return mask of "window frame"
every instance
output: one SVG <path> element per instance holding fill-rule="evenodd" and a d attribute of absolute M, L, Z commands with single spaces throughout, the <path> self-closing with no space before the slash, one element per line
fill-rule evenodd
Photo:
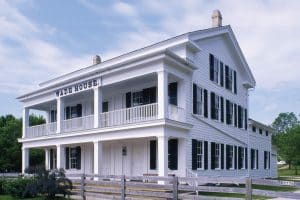
<path fill-rule="evenodd" d="M 215 143 L 215 168 L 213 169 L 217 170 L 221 170 L 221 144 L 219 143 Z M 217 166 L 218 163 L 218 168 Z M 217 158 L 218 156 L 218 160 Z"/>
<path fill-rule="evenodd" d="M 78 170 L 78 165 L 79 165 L 78 161 L 77 157 L 78 159 L 77 155 L 78 151 L 77 153 L 77 147 L 69 147 L 69 152 L 68 156 L 69 160 L 69 169 L 67 170 Z M 73 151 L 75 151 L 75 155 L 72 155 Z M 72 163 L 72 161 L 74 162 L 76 163 Z M 81 147 L 80 150 L 81 152 Z M 72 166 L 74 165 L 75 167 Z"/>
<path fill-rule="evenodd" d="M 245 164 L 246 158 L 245 154 L 246 156 L 246 148 L 244 147 L 239 147 L 242 148 L 242 152 L 241 150 L 243 156 L 242 159 L 242 165 L 241 169 L 244 170 L 242 169 L 246 169 Z M 239 159 L 238 160 L 239 162 Z"/>
<path fill-rule="evenodd" d="M 196 146 L 197 152 L 197 170 L 204 170 L 204 142 L 201 140 L 197 140 L 197 148 Z M 199 160 L 199 156 L 201 156 L 201 160 Z M 200 154 L 198 150 L 201 150 L 201 152 Z M 201 165 L 199 168 L 199 163 L 201 163 Z M 201 144 L 201 147 L 199 147 L 199 144 Z"/>
<path fill-rule="evenodd" d="M 234 167 L 234 161 L 235 155 L 234 146 L 232 145 L 228 145 L 230 149 L 230 154 L 231 152 L 231 148 L 232 150 L 231 165 L 229 168 L 229 170 L 234 170 L 235 165 Z"/>

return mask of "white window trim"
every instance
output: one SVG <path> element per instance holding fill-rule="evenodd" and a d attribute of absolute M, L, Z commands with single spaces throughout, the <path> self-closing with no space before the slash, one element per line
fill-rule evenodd
<path fill-rule="evenodd" d="M 76 147 L 69 147 L 69 153 L 68 157 L 69 161 L 69 169 L 67 170 L 80 170 L 78 169 L 76 168 L 78 167 L 72 168 L 71 156 L 71 153 L 72 149 L 76 149 Z M 79 160 L 75 161 L 78 162 L 78 161 Z"/>

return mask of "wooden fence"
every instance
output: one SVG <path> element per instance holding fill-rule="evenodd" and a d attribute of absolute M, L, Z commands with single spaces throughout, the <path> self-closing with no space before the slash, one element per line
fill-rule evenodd
<path fill-rule="evenodd" d="M 267 197 L 280 197 L 285 198 L 300 199 L 300 194 L 289 192 L 284 192 L 267 190 L 253 189 L 252 185 L 276 186 L 300 188 L 299 183 L 290 181 L 282 181 L 266 179 L 235 178 L 215 177 L 200 177 L 194 178 L 170 176 L 171 177 L 147 176 L 106 176 L 90 174 L 68 174 L 67 176 L 72 180 L 73 186 L 72 195 L 81 196 L 84 200 L 88 198 L 111 199 L 119 199 L 123 200 L 127 199 L 175 199 L 173 200 L 182 199 L 229 199 L 231 198 L 213 197 L 205 196 L 205 198 L 201 195 L 201 192 L 228 193 L 242 194 L 245 197 L 239 199 L 252 199 L 253 195 L 257 195 Z"/>

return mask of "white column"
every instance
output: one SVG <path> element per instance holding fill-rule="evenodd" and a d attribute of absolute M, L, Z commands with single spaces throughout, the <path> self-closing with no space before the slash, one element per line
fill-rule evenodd
<path fill-rule="evenodd" d="M 50 149 L 46 148 L 45 151 L 45 169 L 48 170 L 50 169 Z"/>
<path fill-rule="evenodd" d="M 159 136 L 158 139 L 158 172 L 159 176 L 168 176 L 168 137 L 163 136 Z"/>
<path fill-rule="evenodd" d="M 168 116 L 168 73 L 165 71 L 159 71 L 161 72 L 157 72 L 158 76 L 158 84 L 157 89 L 158 87 L 158 118 L 167 118 Z"/>
<path fill-rule="evenodd" d="M 179 176 L 185 177 L 186 175 L 186 163 L 187 165 L 186 160 L 186 139 L 184 138 L 179 138 L 178 141 L 178 161 L 181 161 L 179 162 L 178 163 L 178 170 L 180 174 Z"/>
<path fill-rule="evenodd" d="M 102 114 L 102 98 L 103 100 L 102 88 L 100 87 L 94 89 L 94 128 L 98 128 L 99 126 L 99 118 L 101 112 Z"/>
<path fill-rule="evenodd" d="M 26 129 L 29 125 L 29 108 L 24 107 L 23 109 L 23 113 L 22 122 L 23 120 L 22 127 L 22 138 L 25 138 L 26 136 Z"/>
<path fill-rule="evenodd" d="M 25 173 L 25 169 L 29 167 L 29 148 L 26 148 L 22 147 L 22 171 L 23 175 Z"/>
<path fill-rule="evenodd" d="M 62 132 L 62 122 L 64 119 L 64 100 L 60 97 L 58 98 L 57 99 L 57 131 L 55 132 L 60 133 Z"/>
<path fill-rule="evenodd" d="M 57 145 L 57 169 L 64 168 L 65 168 L 65 148 L 61 145 Z"/>
<path fill-rule="evenodd" d="M 95 141 L 94 144 L 94 174 L 99 174 L 100 176 L 101 172 L 103 159 L 103 143 L 100 141 Z"/>

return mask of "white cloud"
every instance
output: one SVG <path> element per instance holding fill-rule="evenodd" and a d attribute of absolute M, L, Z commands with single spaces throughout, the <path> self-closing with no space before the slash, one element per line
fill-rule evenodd
<path fill-rule="evenodd" d="M 136 16 L 137 14 L 135 8 L 131 5 L 127 3 L 120 1 L 113 4 L 113 8 L 116 12 L 125 16 Z"/>

